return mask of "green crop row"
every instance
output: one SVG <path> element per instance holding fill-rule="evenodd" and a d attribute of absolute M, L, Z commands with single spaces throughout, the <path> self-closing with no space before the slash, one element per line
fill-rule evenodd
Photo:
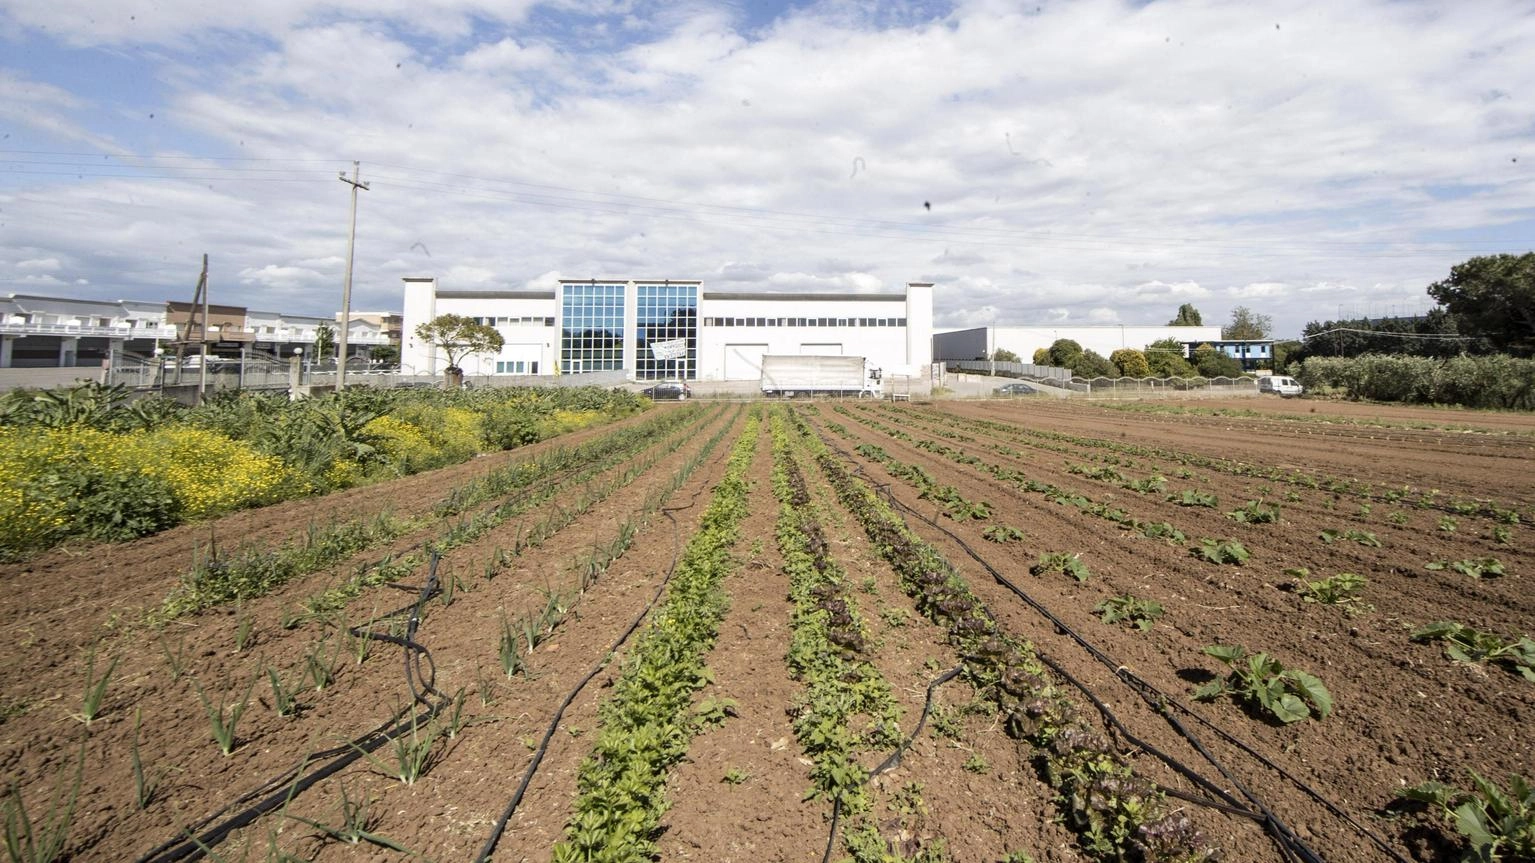
<path fill-rule="evenodd" d="M 1052 681 L 1028 642 L 1000 632 L 995 620 L 948 561 L 909 530 L 902 519 L 801 424 L 800 430 L 841 502 L 863 526 L 873 545 L 897 571 L 903 586 L 925 616 L 948 631 L 950 640 L 964 659 L 967 679 L 994 706 L 1009 734 L 1032 744 L 1043 773 L 1057 790 L 1065 823 L 1080 835 L 1084 849 L 1101 860 L 1137 858 L 1153 861 L 1201 861 L 1210 856 L 1191 820 L 1172 809 L 1154 784 L 1136 775 L 1129 762 L 1080 716 L 1069 698 Z"/>
<path fill-rule="evenodd" d="M 672 577 L 668 597 L 638 641 L 610 698 L 599 707 L 600 730 L 591 755 L 580 767 L 575 813 L 566 828 L 566 839 L 554 847 L 554 863 L 646 863 L 654 858 L 660 819 L 668 806 L 664 793 L 667 771 L 684 756 L 697 726 L 688 713 L 693 694 L 709 680 L 703 658 L 714 643 L 728 602 L 721 580 L 735 567 L 728 550 L 736 541 L 748 507 L 746 474 L 757 442 L 759 419 L 752 415 L 734 447 L 724 478 L 719 482 L 697 532 L 690 538 Z"/>

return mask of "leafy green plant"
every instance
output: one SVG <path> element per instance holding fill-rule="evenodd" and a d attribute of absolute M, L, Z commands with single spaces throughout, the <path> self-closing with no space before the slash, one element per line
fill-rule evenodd
<path fill-rule="evenodd" d="M 1207 701 L 1226 695 L 1233 696 L 1254 708 L 1287 724 L 1310 718 L 1314 713 L 1317 719 L 1323 719 L 1333 710 L 1332 698 L 1320 679 L 1304 671 L 1283 666 L 1278 660 L 1263 652 L 1249 654 L 1243 646 L 1210 645 L 1203 652 L 1226 664 L 1231 670 L 1227 677 L 1213 681 L 1198 688 L 1193 696 L 1196 700 Z"/>
<path fill-rule="evenodd" d="M 1504 566 L 1498 558 L 1490 557 L 1464 559 L 1451 562 L 1445 561 L 1436 561 L 1425 565 L 1426 569 L 1433 571 L 1441 571 L 1448 569 L 1477 579 L 1499 577 L 1505 574 Z"/>
<path fill-rule="evenodd" d="M 62 774 L 56 784 L 44 815 L 36 822 L 28 815 L 19 785 L 12 780 L 0 804 L 0 820 L 3 824 L 4 844 L 11 863 L 52 863 L 65 857 L 65 849 L 78 803 L 84 768 L 85 747 L 82 742 L 72 782 L 66 792 Z"/>
<path fill-rule="evenodd" d="M 1501 545 L 1507 545 L 1511 544 L 1511 532 L 1508 527 L 1496 526 L 1492 528 L 1492 539 L 1494 543 Z"/>
<path fill-rule="evenodd" d="M 1167 499 L 1180 506 L 1191 507 L 1216 507 L 1219 499 L 1213 494 L 1200 492 L 1190 489 L 1186 489 L 1179 493 L 1169 495 Z"/>
<path fill-rule="evenodd" d="M 1409 519 L 1408 515 L 1404 512 L 1400 510 L 1393 510 L 1387 514 L 1386 518 L 1390 522 L 1397 525 L 1404 525 Z"/>
<path fill-rule="evenodd" d="M 373 831 L 381 817 L 371 810 L 373 801 L 366 797 L 353 799 L 344 783 L 340 787 L 340 820 L 338 825 L 332 825 L 284 812 L 285 817 L 309 826 L 321 832 L 326 838 L 354 846 L 366 843 L 413 856 L 418 856 L 401 844 Z"/>
<path fill-rule="evenodd" d="M 1444 516 L 1439 518 L 1438 523 L 1438 529 L 1442 532 L 1453 534 L 1457 532 L 1458 526 L 1458 520 L 1451 516 Z"/>
<path fill-rule="evenodd" d="M 990 766 L 986 759 L 978 753 L 972 752 L 963 764 L 961 769 L 980 775 L 984 775 L 990 771 Z"/>
<path fill-rule="evenodd" d="M 1003 543 L 1025 540 L 1025 534 L 1017 528 L 1005 525 L 992 525 L 983 530 L 982 537 L 990 542 Z"/>
<path fill-rule="evenodd" d="M 1277 523 L 1280 519 L 1280 508 L 1276 505 L 1266 504 L 1260 500 L 1252 500 L 1245 506 L 1226 513 L 1226 517 L 1238 522 L 1251 524 L 1268 523 Z"/>
<path fill-rule="evenodd" d="M 1072 576 L 1079 582 L 1085 582 L 1091 575 L 1090 571 L 1080 558 L 1080 554 L 1068 552 L 1052 552 L 1042 554 L 1037 563 L 1030 567 L 1030 573 L 1036 576 L 1053 573 L 1059 573 Z"/>
<path fill-rule="evenodd" d="M 1284 570 L 1286 573 L 1296 577 L 1295 589 L 1305 601 L 1324 604 L 1343 604 L 1361 602 L 1357 594 L 1367 582 L 1364 577 L 1354 573 L 1342 572 L 1328 578 L 1312 581 L 1308 579 L 1309 570 L 1302 568 Z"/>
<path fill-rule="evenodd" d="M 741 768 L 731 767 L 726 770 L 721 780 L 723 782 L 730 785 L 737 786 L 746 782 L 750 777 L 750 773 Z"/>
<path fill-rule="evenodd" d="M 1126 623 L 1143 632 L 1151 629 L 1155 622 L 1164 612 L 1163 606 L 1154 600 L 1142 599 L 1128 593 L 1105 600 L 1097 605 L 1094 610 L 1105 624 Z"/>
<path fill-rule="evenodd" d="M 436 744 L 442 736 L 440 727 L 434 722 L 421 723 L 416 713 L 411 711 L 408 731 L 399 732 L 390 740 L 389 749 L 392 758 L 388 763 L 369 752 L 363 752 L 365 758 L 377 768 L 409 787 L 428 772 L 437 757 Z"/>
<path fill-rule="evenodd" d="M 960 499 L 946 503 L 945 514 L 957 521 L 984 520 L 990 517 L 992 512 L 990 504 L 982 501 L 972 501 L 964 499 Z"/>
<path fill-rule="evenodd" d="M 518 637 L 511 624 L 503 612 L 501 619 L 501 631 L 498 643 L 498 658 L 500 666 L 505 676 L 509 679 L 520 673 L 527 673 L 527 667 L 518 648 Z"/>
<path fill-rule="evenodd" d="M 238 652 L 243 652 L 252 642 L 254 631 L 254 619 L 247 615 L 241 615 L 237 622 L 235 636 L 235 647 Z"/>
<path fill-rule="evenodd" d="M 300 709 L 293 690 L 284 684 L 279 673 L 275 667 L 268 667 L 267 672 L 273 694 L 273 708 L 277 715 L 286 717 L 296 715 Z"/>
<path fill-rule="evenodd" d="M 119 660 L 115 657 L 100 678 L 95 677 L 96 648 L 93 646 L 87 656 L 86 663 L 85 687 L 82 699 L 81 712 L 75 716 L 89 728 L 92 721 L 100 714 L 107 686 Z"/>
<path fill-rule="evenodd" d="M 146 771 L 141 757 L 140 746 L 141 711 L 135 710 L 134 731 L 130 743 L 130 757 L 135 786 L 135 797 L 138 809 L 142 811 L 152 804 L 158 794 L 161 783 L 170 770 L 166 766 L 154 771 Z"/>
<path fill-rule="evenodd" d="M 1483 662 L 1497 663 L 1535 683 L 1535 640 L 1523 635 L 1515 641 L 1510 642 L 1495 634 L 1482 631 L 1454 621 L 1436 621 L 1414 631 L 1410 637 L 1415 641 L 1443 641 L 1445 655 L 1455 661 L 1471 664 Z"/>
<path fill-rule="evenodd" d="M 1143 535 L 1149 538 L 1157 538 L 1166 539 L 1171 542 L 1181 543 L 1186 539 L 1186 535 L 1168 522 L 1149 522 L 1140 524 L 1138 528 Z"/>
<path fill-rule="evenodd" d="M 1359 544 L 1371 547 L 1379 547 L 1383 545 L 1374 533 L 1353 529 L 1343 531 L 1331 529 L 1319 531 L 1318 538 L 1327 544 L 1331 544 L 1341 539 L 1355 542 Z"/>
<path fill-rule="evenodd" d="M 242 697 L 238 702 L 229 702 L 227 693 L 221 695 L 217 704 L 213 703 L 199 683 L 194 679 L 192 684 L 203 707 L 210 726 L 211 733 L 224 756 L 230 755 L 238 743 L 236 732 L 239 721 L 248 707 L 257 678 L 253 676 Z"/>
<path fill-rule="evenodd" d="M 1535 859 L 1535 787 L 1518 774 L 1510 776 L 1507 791 L 1471 770 L 1472 790 L 1466 791 L 1433 780 L 1407 789 L 1399 796 L 1436 807 L 1444 819 L 1469 841 L 1470 852 L 1465 859 L 1475 861 L 1523 861 Z"/>
<path fill-rule="evenodd" d="M 1197 546 L 1191 547 L 1191 551 L 1195 556 L 1212 563 L 1219 564 L 1245 565 L 1251 554 L 1239 541 L 1232 539 L 1218 540 L 1210 538 L 1201 538 Z"/>

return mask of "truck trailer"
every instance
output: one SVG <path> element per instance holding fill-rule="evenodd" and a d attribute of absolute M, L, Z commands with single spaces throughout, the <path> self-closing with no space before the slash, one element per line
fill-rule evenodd
<path fill-rule="evenodd" d="M 881 371 L 870 366 L 864 356 L 763 355 L 761 367 L 761 387 L 763 394 L 768 396 L 791 397 L 802 395 L 833 395 L 853 397 L 881 397 Z"/>

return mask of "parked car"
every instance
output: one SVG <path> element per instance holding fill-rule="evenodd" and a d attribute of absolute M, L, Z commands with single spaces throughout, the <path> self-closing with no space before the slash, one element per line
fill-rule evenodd
<path fill-rule="evenodd" d="M 1010 396 L 1027 395 L 1034 394 L 1038 392 L 1036 388 L 1026 383 L 1012 383 L 996 388 L 995 392 L 997 395 Z"/>
<path fill-rule="evenodd" d="M 692 397 L 691 388 L 685 383 L 681 381 L 665 381 L 642 390 L 641 394 L 655 400 L 686 400 Z"/>
<path fill-rule="evenodd" d="M 1296 397 L 1303 394 L 1304 388 L 1293 378 L 1285 376 L 1270 375 L 1259 378 L 1258 389 L 1260 393 L 1275 393 L 1284 398 Z"/>

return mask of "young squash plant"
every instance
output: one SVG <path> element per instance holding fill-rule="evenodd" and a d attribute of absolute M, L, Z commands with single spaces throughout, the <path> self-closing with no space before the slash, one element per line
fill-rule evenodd
<path fill-rule="evenodd" d="M 1332 697 L 1320 679 L 1304 671 L 1283 666 L 1278 660 L 1263 652 L 1249 654 L 1244 646 L 1236 645 L 1210 645 L 1202 652 L 1225 663 L 1231 670 L 1227 677 L 1213 681 L 1198 688 L 1192 696 L 1197 700 L 1208 701 L 1230 694 L 1287 725 L 1312 717 L 1323 720 L 1333 709 Z"/>
<path fill-rule="evenodd" d="M 1105 624 L 1125 623 L 1143 632 L 1151 629 L 1155 622 L 1164 612 L 1163 606 L 1154 600 L 1142 599 L 1129 594 L 1106 599 L 1093 609 Z"/>
<path fill-rule="evenodd" d="M 1080 554 L 1065 552 L 1052 552 L 1041 555 L 1037 563 L 1030 567 L 1030 573 L 1037 576 L 1052 573 L 1060 573 L 1072 576 L 1079 582 L 1085 582 L 1091 575 L 1089 568 L 1080 560 Z"/>
<path fill-rule="evenodd" d="M 1241 543 L 1233 539 L 1219 540 L 1208 538 L 1202 538 L 1199 545 L 1191 548 L 1191 552 L 1197 557 L 1215 564 L 1231 564 L 1239 566 L 1245 565 L 1251 554 Z"/>
<path fill-rule="evenodd" d="M 1415 642 L 1444 641 L 1444 654 L 1453 661 L 1471 664 L 1484 662 L 1497 663 L 1535 683 L 1535 640 L 1523 635 L 1516 641 L 1508 642 L 1496 634 L 1482 631 L 1454 621 L 1437 621 L 1414 631 L 1411 637 Z"/>
<path fill-rule="evenodd" d="M 1506 790 L 1471 770 L 1473 790 L 1467 791 L 1432 781 L 1404 790 L 1400 796 L 1405 799 L 1425 803 L 1437 808 L 1442 815 L 1470 844 L 1469 852 L 1464 859 L 1476 861 L 1518 861 L 1535 859 L 1535 787 L 1520 775 L 1511 776 Z"/>

